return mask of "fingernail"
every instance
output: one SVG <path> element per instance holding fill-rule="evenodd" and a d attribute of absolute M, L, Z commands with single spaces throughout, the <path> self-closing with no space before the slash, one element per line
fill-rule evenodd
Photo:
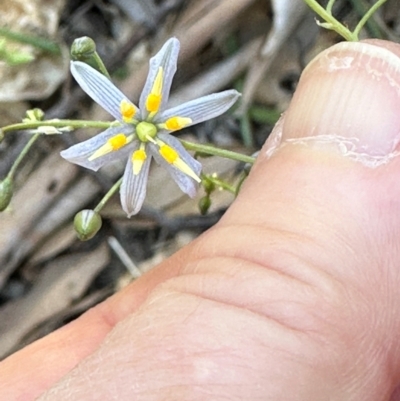
<path fill-rule="evenodd" d="M 286 114 L 281 128 L 282 142 L 314 140 L 339 143 L 343 153 L 369 156 L 377 159 L 386 157 L 398 151 L 400 139 L 400 46 L 388 42 L 374 41 L 357 43 L 345 42 L 336 45 L 319 54 L 304 70 L 291 104 Z"/>

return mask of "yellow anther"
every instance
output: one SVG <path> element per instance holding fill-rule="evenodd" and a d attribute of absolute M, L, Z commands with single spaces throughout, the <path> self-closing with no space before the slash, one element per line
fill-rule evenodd
<path fill-rule="evenodd" d="M 161 155 L 169 164 L 173 164 L 179 157 L 178 153 L 172 148 L 170 146 L 163 144 L 165 145 L 160 146 L 160 147 L 159 151 Z"/>
<path fill-rule="evenodd" d="M 155 113 L 158 112 L 161 102 L 162 98 L 163 78 L 163 68 L 159 67 L 158 71 L 149 95 L 148 96 L 146 100 L 146 107 L 147 111 Z"/>
<path fill-rule="evenodd" d="M 138 175 L 139 174 L 141 170 L 145 160 L 146 160 L 147 156 L 144 149 L 141 148 L 132 153 L 132 157 L 133 171 L 134 175 Z"/>
<path fill-rule="evenodd" d="M 178 152 L 174 150 L 174 149 L 167 145 L 164 144 L 160 146 L 159 151 L 162 157 L 170 164 L 172 164 L 181 171 L 196 181 L 200 183 L 201 179 L 197 175 L 179 156 Z"/>
<path fill-rule="evenodd" d="M 127 141 L 127 139 L 126 135 L 120 133 L 112 137 L 107 141 L 110 145 L 114 151 L 117 150 L 126 145 Z"/>
<path fill-rule="evenodd" d="M 168 130 L 174 131 L 179 130 L 191 124 L 192 120 L 189 118 L 175 116 L 168 119 L 165 123 L 165 128 Z"/>
<path fill-rule="evenodd" d="M 147 111 L 152 112 L 157 112 L 159 109 L 161 102 L 161 95 L 151 94 L 149 94 L 146 101 L 146 107 Z"/>
<path fill-rule="evenodd" d="M 125 123 L 126 122 L 130 122 L 133 118 L 136 113 L 136 109 L 134 105 L 127 101 L 128 100 L 123 99 L 120 104 L 120 109 L 122 117 Z"/>
<path fill-rule="evenodd" d="M 117 150 L 121 148 L 127 144 L 128 143 L 128 139 L 125 134 L 120 133 L 108 139 L 104 145 L 103 145 L 94 152 L 88 159 L 90 161 L 94 160 L 100 157 Z"/>

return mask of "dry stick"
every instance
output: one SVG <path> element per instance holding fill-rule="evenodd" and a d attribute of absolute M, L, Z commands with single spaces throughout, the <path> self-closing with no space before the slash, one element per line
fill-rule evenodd
<path fill-rule="evenodd" d="M 15 349 L 23 338 L 36 327 L 48 319 L 64 311 L 70 307 L 72 301 L 78 299 L 86 293 L 88 288 L 94 279 L 109 261 L 109 252 L 107 246 L 104 244 L 94 250 L 81 254 L 62 256 L 48 263 L 41 273 L 32 289 L 26 296 L 8 304 L 1 312 L 0 327 L 0 360 Z"/>
<path fill-rule="evenodd" d="M 254 60 L 250 69 L 246 77 L 243 92 L 241 107 L 238 113 L 245 113 L 249 107 L 253 100 L 254 95 L 258 87 L 266 72 L 273 62 L 281 47 L 296 27 L 307 9 L 303 2 L 296 1 L 293 5 L 296 7 L 288 7 L 287 10 L 283 9 L 279 11 L 287 14 L 287 17 L 283 22 L 281 14 L 274 17 L 280 22 L 275 22 L 272 29 L 267 38 L 266 42 L 260 52 L 260 55 Z"/>
<path fill-rule="evenodd" d="M 27 184 L 20 189 L 15 196 L 13 206 L 16 211 L 13 215 L 0 214 L 1 231 L 5 238 L 6 233 L 13 232 L 12 236 L 8 235 L 8 239 L 0 237 L 1 246 L 0 251 L 0 289 L 8 278 L 26 256 L 31 253 L 43 242 L 45 238 L 71 220 L 76 212 L 87 204 L 87 198 L 95 196 L 99 190 L 99 186 L 89 175 L 80 179 L 73 185 L 67 189 L 68 184 L 75 178 L 79 168 L 61 160 L 62 170 L 57 169 L 59 154 L 53 154 L 36 171 Z M 41 180 L 42 184 L 35 187 L 31 180 Z M 56 188 L 51 191 L 45 190 L 54 184 Z"/>

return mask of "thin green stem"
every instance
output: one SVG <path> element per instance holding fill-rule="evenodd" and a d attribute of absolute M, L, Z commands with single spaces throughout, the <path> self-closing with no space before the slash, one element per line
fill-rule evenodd
<path fill-rule="evenodd" d="M 211 182 L 216 186 L 228 191 L 235 195 L 236 195 L 236 188 L 233 186 L 224 181 L 212 176 L 206 174 L 205 179 Z"/>
<path fill-rule="evenodd" d="M 358 37 L 351 32 L 335 18 L 326 10 L 322 6 L 318 4 L 316 0 L 304 0 L 305 3 L 315 12 L 329 24 L 329 29 L 332 29 L 348 41 L 357 41 Z M 321 26 L 327 27 L 325 24 Z"/>
<path fill-rule="evenodd" d="M 214 147 L 215 146 L 194 143 L 179 139 L 183 146 L 188 150 L 194 151 L 207 154 L 221 157 L 241 162 L 253 164 L 255 160 L 255 158 L 251 156 L 244 155 L 239 153 L 218 148 Z"/>
<path fill-rule="evenodd" d="M 251 126 L 250 122 L 249 115 L 246 111 L 240 120 L 241 132 L 242 139 L 245 146 L 245 147 L 250 148 L 254 147 L 254 140 Z"/>
<path fill-rule="evenodd" d="M 327 3 L 326 11 L 330 14 L 332 14 L 332 9 L 335 2 L 335 0 L 329 0 L 328 5 Z"/>
<path fill-rule="evenodd" d="M 70 127 L 75 129 L 78 128 L 104 128 L 106 129 L 113 126 L 117 126 L 121 123 L 115 121 L 113 122 L 90 121 L 84 120 L 65 120 L 53 119 L 55 120 L 39 121 L 35 121 L 23 123 L 19 123 L 6 126 L 1 129 L 2 133 L 4 134 L 8 132 L 15 131 L 35 129 L 44 126 L 49 126 L 59 128 Z"/>
<path fill-rule="evenodd" d="M 105 195 L 95 208 L 94 211 L 98 213 L 99 213 L 109 200 L 117 191 L 120 187 L 122 182 L 122 176 L 111 188 Z"/>
<path fill-rule="evenodd" d="M 364 26 L 367 21 L 369 20 L 379 7 L 380 7 L 388 0 L 378 0 L 367 12 L 360 21 L 357 25 L 353 32 L 353 33 L 358 39 L 358 36 L 361 30 Z"/>
<path fill-rule="evenodd" d="M 16 172 L 18 168 L 22 161 L 38 138 L 39 138 L 41 134 L 35 134 L 28 142 L 23 149 L 14 162 L 7 176 L 10 180 L 13 180 Z"/>
<path fill-rule="evenodd" d="M 365 24 L 364 29 L 368 29 L 369 35 L 370 37 L 382 39 L 384 38 L 383 32 L 380 26 L 374 18 L 368 20 Z M 361 19 L 369 9 L 370 5 L 368 4 L 368 0 L 350 0 L 351 5 L 359 17 Z"/>
<path fill-rule="evenodd" d="M 93 55 L 93 59 L 97 66 L 99 71 L 105 76 L 110 79 L 111 79 L 110 75 L 105 66 L 102 60 L 96 51 Z"/>

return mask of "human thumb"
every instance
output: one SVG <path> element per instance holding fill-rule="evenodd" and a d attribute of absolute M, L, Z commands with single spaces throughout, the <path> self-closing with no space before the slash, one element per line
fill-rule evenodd
<path fill-rule="evenodd" d="M 316 299 L 308 294 L 294 295 L 291 290 L 281 296 L 285 301 L 277 308 L 275 295 L 266 295 L 265 305 L 269 305 L 267 315 L 292 329 L 318 336 L 325 345 L 318 364 L 325 358 L 330 361 L 332 371 L 336 362 L 336 383 L 348 392 L 332 399 L 378 400 L 387 398 L 399 381 L 399 348 L 397 337 L 400 321 L 400 246 L 400 187 L 397 182 L 400 171 L 399 147 L 400 137 L 400 46 L 389 42 L 370 40 L 362 43 L 341 43 L 321 53 L 305 69 L 291 104 L 264 147 L 253 172 L 241 197 L 225 216 L 225 223 L 260 228 L 259 238 L 270 237 L 267 241 L 257 240 L 257 246 L 247 253 L 252 260 L 318 289 L 320 296 Z M 229 243 L 225 248 L 239 249 L 237 244 Z M 313 363 L 309 356 L 303 356 L 308 363 Z"/>
<path fill-rule="evenodd" d="M 320 54 L 304 71 L 292 103 L 264 147 L 238 198 L 217 225 L 153 272 L 154 282 L 138 280 L 130 289 L 140 289 L 141 282 L 149 285 L 138 307 L 120 319 L 100 346 L 39 400 L 73 399 L 96 400 L 111 397 L 121 400 L 185 399 L 240 400 L 387 400 L 400 379 L 400 352 L 395 338 L 400 329 L 400 245 L 400 187 L 397 183 L 400 166 L 397 149 L 400 136 L 400 47 L 384 42 L 340 43 Z M 126 294 L 110 301 L 115 309 L 129 309 L 126 302 Z"/>

